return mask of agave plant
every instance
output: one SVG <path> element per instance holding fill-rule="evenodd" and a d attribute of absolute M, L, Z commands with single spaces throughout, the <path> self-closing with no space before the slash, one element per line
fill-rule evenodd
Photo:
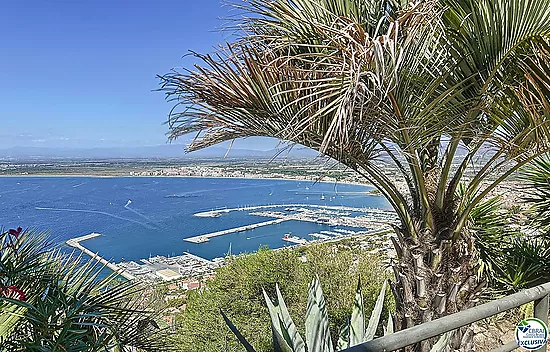
<path fill-rule="evenodd" d="M 273 302 L 264 290 L 263 292 L 270 316 L 273 336 L 273 347 L 275 351 L 288 352 L 304 352 L 308 351 L 327 352 L 334 352 L 334 348 L 329 329 L 329 320 L 325 302 L 319 279 L 315 277 L 309 285 L 305 324 L 305 342 L 300 334 L 291 317 L 278 286 L 276 286 L 277 304 Z M 341 328 L 337 345 L 337 350 L 344 349 L 363 342 L 372 340 L 375 335 L 382 312 L 386 288 L 386 282 L 384 282 L 367 325 L 365 325 L 366 316 L 364 310 L 360 279 L 357 286 L 352 314 L 347 323 Z M 248 352 L 256 351 L 222 311 L 222 316 L 227 324 Z M 393 324 L 390 316 L 386 333 L 393 333 Z"/>
<path fill-rule="evenodd" d="M 84 261 L 78 256 L 63 254 L 59 249 L 49 244 L 47 235 L 18 229 L 3 232 L 0 239 L 0 351 L 69 351 L 73 352 L 116 351 L 127 351 L 137 348 L 144 351 L 161 351 L 170 349 L 170 345 L 161 339 L 164 333 L 155 322 L 143 299 L 139 299 L 142 289 L 137 284 L 118 280 L 115 274 L 106 275 L 102 271 L 103 267 L 93 260 Z"/>
<path fill-rule="evenodd" d="M 308 287 L 308 295 L 305 325 L 305 342 L 300 334 L 291 317 L 278 286 L 276 284 L 277 305 L 273 302 L 264 290 L 263 292 L 271 320 L 271 325 L 273 336 L 273 351 L 288 352 L 329 352 L 340 351 L 370 340 L 375 338 L 382 312 L 387 284 L 384 282 L 367 323 L 363 303 L 363 298 L 360 278 L 358 281 L 352 313 L 348 320 L 340 329 L 335 350 L 329 330 L 329 320 L 325 302 L 319 279 L 315 277 Z M 253 347 L 221 309 L 222 316 L 225 322 L 243 346 L 247 352 L 256 352 Z M 446 350 L 452 333 L 448 333 L 441 336 L 439 340 L 435 343 L 430 352 L 442 352 Z M 390 312 L 387 324 L 384 329 L 384 335 L 391 334 L 394 330 L 392 316 Z"/>

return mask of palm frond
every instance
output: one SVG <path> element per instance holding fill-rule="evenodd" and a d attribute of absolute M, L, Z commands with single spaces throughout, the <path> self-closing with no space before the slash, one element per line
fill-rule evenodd
<path fill-rule="evenodd" d="M 105 276 L 101 271 L 105 268 L 93 259 L 85 261 L 79 256 L 67 255 L 57 249 L 47 246 L 48 236 L 44 234 L 35 234 L 30 231 L 22 234 L 12 243 L 16 245 L 3 246 L 0 257 L 0 276 L 2 288 L 8 285 L 24 292 L 26 299 L 0 296 L 1 322 L 0 336 L 1 346 L 22 350 L 29 350 L 104 351 L 115 347 L 122 351 L 137 348 L 147 351 L 169 350 L 171 345 L 166 342 L 166 331 L 159 329 L 154 320 L 154 315 L 141 293 L 143 288 L 132 282 L 118 280 L 115 273 Z"/>

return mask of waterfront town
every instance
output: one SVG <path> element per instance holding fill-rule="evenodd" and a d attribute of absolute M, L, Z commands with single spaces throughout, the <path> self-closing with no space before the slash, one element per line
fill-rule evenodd
<path fill-rule="evenodd" d="M 129 176 L 164 176 L 197 177 L 240 178 L 283 179 L 318 182 L 332 182 L 365 184 L 365 180 L 350 170 L 342 167 L 341 165 L 335 166 L 333 163 L 321 160 L 312 162 L 311 160 L 302 162 L 299 160 L 295 159 L 293 160 L 279 160 L 273 161 L 263 160 L 259 160 L 220 162 L 204 162 L 185 165 L 179 165 L 129 172 Z"/>
<path fill-rule="evenodd" d="M 129 171 L 129 176 L 154 177 L 206 177 L 229 178 L 270 179 L 282 179 L 317 182 L 326 182 L 371 185 L 357 173 L 340 165 L 334 165 L 330 162 L 318 160 L 303 163 L 298 160 L 276 160 L 272 162 L 262 161 L 249 161 L 233 162 L 206 162 L 152 168 L 139 171 Z M 522 198 L 521 182 L 513 177 L 499 184 L 488 196 L 500 196 L 506 207 L 511 207 L 518 204 L 518 200 Z M 399 177 L 400 173 L 393 165 L 382 161 L 375 162 L 383 173 L 394 180 L 396 187 L 402 192 L 406 193 L 407 183 Z M 378 190 L 374 189 L 368 192 L 372 195 L 379 195 Z M 475 164 L 472 170 L 466 170 L 467 177 L 475 168 Z M 452 168 L 457 168 L 459 164 L 455 164 Z"/>

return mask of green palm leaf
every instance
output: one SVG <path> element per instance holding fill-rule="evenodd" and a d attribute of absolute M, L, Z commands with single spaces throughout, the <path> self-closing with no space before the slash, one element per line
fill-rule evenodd
<path fill-rule="evenodd" d="M 27 231 L 21 234 L 13 246 L 3 246 L 0 251 L 0 261 L 2 269 L 0 275 L 3 286 L 12 285 L 23 291 L 26 297 L 26 301 L 10 298 L 0 297 L 0 309 L 2 309 L 0 335 L 0 347 L 16 350 L 35 350 L 98 351 L 117 348 L 122 350 L 130 348 L 139 348 L 145 351 L 160 351 L 172 349 L 165 331 L 160 330 L 153 317 L 153 311 L 147 309 L 149 305 L 140 295 L 142 288 L 135 283 L 118 281 L 115 273 L 99 279 L 100 272 L 105 268 L 94 260 L 83 261 L 80 257 L 62 254 L 59 250 L 48 246 L 48 236 Z M 1 244 L 5 244 L 7 234 L 4 233 Z"/>

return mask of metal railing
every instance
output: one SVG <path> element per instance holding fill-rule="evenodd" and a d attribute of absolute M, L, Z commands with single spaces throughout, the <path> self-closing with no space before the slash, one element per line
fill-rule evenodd
<path fill-rule="evenodd" d="M 534 317 L 548 324 L 550 282 L 542 285 L 529 289 L 447 316 L 375 339 L 352 347 L 341 352 L 372 352 L 393 351 L 443 334 L 506 311 L 523 305 L 535 300 Z M 519 348 L 515 340 L 490 352 L 505 352 L 512 351 Z M 546 352 L 546 345 L 537 350 L 537 352 Z"/>

